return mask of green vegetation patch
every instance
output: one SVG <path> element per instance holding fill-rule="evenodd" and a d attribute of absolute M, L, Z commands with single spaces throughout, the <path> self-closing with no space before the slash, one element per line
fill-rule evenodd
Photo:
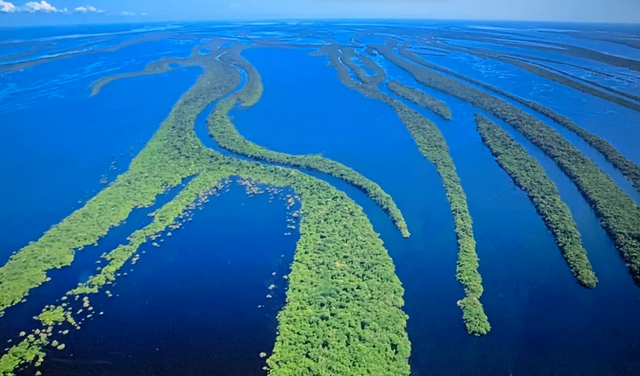
<path fill-rule="evenodd" d="M 452 118 L 451 112 L 448 106 L 442 101 L 429 95 L 422 91 L 405 85 L 395 80 L 394 80 L 387 83 L 387 87 L 390 91 L 399 96 L 415 103 L 420 106 L 428 109 L 446 120 L 451 120 Z"/>
<path fill-rule="evenodd" d="M 301 155 L 297 156 L 272 151 L 246 140 L 237 130 L 228 117 L 229 112 L 239 99 L 244 106 L 251 106 L 258 101 L 262 93 L 262 84 L 257 70 L 245 59 L 238 54 L 230 52 L 224 55 L 224 60 L 236 65 L 243 69 L 247 72 L 247 85 L 238 94 L 220 102 L 208 120 L 208 128 L 211 135 L 222 148 L 229 150 L 238 154 L 270 162 L 319 171 L 337 177 L 362 190 L 386 212 L 391 218 L 404 237 L 410 236 L 407 226 L 402 214 L 390 195 L 385 192 L 379 185 L 360 174 L 356 171 L 342 164 L 318 155 Z"/>
<path fill-rule="evenodd" d="M 328 55 L 330 64 L 336 69 L 340 81 L 346 86 L 358 91 L 368 97 L 382 101 L 394 109 L 402 122 L 409 131 L 421 154 L 434 164 L 442 180 L 453 217 L 458 246 L 458 256 L 456 278 L 465 286 L 465 298 L 457 303 L 463 311 L 463 319 L 468 333 L 478 336 L 487 334 L 490 330 L 490 324 L 479 299 L 483 293 L 482 278 L 478 271 L 479 265 L 479 259 L 476 250 L 472 219 L 468 209 L 467 199 L 444 137 L 435 124 L 420 114 L 399 101 L 381 92 L 376 86 L 363 84 L 353 81 L 346 67 L 340 63 L 339 55 L 339 48 L 335 45 L 324 47 L 322 52 Z"/>
<path fill-rule="evenodd" d="M 560 125 L 573 132 L 584 140 L 591 146 L 598 151 L 624 175 L 627 179 L 631 181 L 637 190 L 640 191 L 640 167 L 633 162 L 629 160 L 616 149 L 607 141 L 587 131 L 568 118 L 536 102 L 524 99 L 520 97 L 480 81 L 463 75 L 454 71 L 428 62 L 420 58 L 402 46 L 398 48 L 399 54 L 417 64 L 436 70 L 440 71 L 494 92 L 522 104 L 551 119 Z"/>
<path fill-rule="evenodd" d="M 585 198 L 594 209 L 603 227 L 614 241 L 617 248 L 625 260 L 636 283 L 640 286 L 640 214 L 640 210 L 629 196 L 620 189 L 610 177 L 600 170 L 597 166 L 557 132 L 539 120 L 514 106 L 492 95 L 463 83 L 406 61 L 393 53 L 391 46 L 377 46 L 376 48 L 384 57 L 408 72 L 419 82 L 425 85 L 457 97 L 496 116 L 511 125 L 556 162 L 563 172 L 574 182 Z"/>
<path fill-rule="evenodd" d="M 18 344 L 10 348 L 8 352 L 3 355 L 0 359 L 0 376 L 13 376 L 16 369 L 25 364 L 35 362 L 37 366 L 44 360 L 45 354 L 42 348 L 48 344 L 46 338 L 30 336 L 30 337 L 24 339 Z"/>
<path fill-rule="evenodd" d="M 39 241 L 22 250 L 0 270 L 2 301 L 9 305 L 15 297 L 36 286 L 40 280 L 21 279 L 19 272 L 29 275 L 44 274 L 49 268 L 66 266 L 72 261 L 74 248 L 93 243 L 112 226 L 123 220 L 135 206 L 150 205 L 157 194 L 180 183 L 184 177 L 197 175 L 176 198 L 155 212 L 152 224 L 129 236 L 129 244 L 118 247 L 106 256 L 108 263 L 101 271 L 70 294 L 94 293 L 118 276 L 116 272 L 147 238 L 174 224 L 176 217 L 192 204 L 194 199 L 210 192 L 221 178 L 233 175 L 277 186 L 291 186 L 301 198 L 300 238 L 290 273 L 286 307 L 278 314 L 279 328 L 274 350 L 267 362 L 270 375 L 330 375 L 334 374 L 400 376 L 409 374 L 410 345 L 406 332 L 407 315 L 402 311 L 404 291 L 396 275 L 392 261 L 362 209 L 346 195 L 325 182 L 289 168 L 270 166 L 223 156 L 203 146 L 193 130 L 196 116 L 210 104 L 232 91 L 240 82 L 240 75 L 234 67 L 212 58 L 200 60 L 204 71 L 193 87 L 183 95 L 145 149 L 135 158 L 127 172 L 59 225 L 53 228 Z M 32 335 L 13 347 L 0 360 L 0 375 L 8 376 L 19 366 L 43 358 L 42 348 L 48 344 L 45 333 L 42 339 Z M 62 320 L 60 307 L 47 308 L 40 318 L 50 324 Z M 21 263 L 34 258 L 38 263 Z M 57 344 L 56 349 L 63 350 L 65 344 Z"/>
<path fill-rule="evenodd" d="M 476 119 L 478 130 L 484 143 L 488 147 L 498 163 L 513 180 L 517 186 L 525 192 L 554 237 L 574 275 L 582 286 L 591 288 L 595 287 L 598 281 L 593 271 L 586 252 L 581 243 L 581 237 L 570 211 L 566 204 L 562 201 L 556 186 L 548 177 L 544 170 L 534 158 L 528 155 L 525 149 L 519 145 L 501 128 L 482 115 L 476 115 Z"/>

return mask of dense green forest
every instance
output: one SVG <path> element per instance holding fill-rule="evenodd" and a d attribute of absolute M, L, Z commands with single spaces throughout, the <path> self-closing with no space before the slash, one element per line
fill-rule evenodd
<path fill-rule="evenodd" d="M 467 200 L 454 164 L 449 153 L 449 148 L 442 134 L 435 124 L 400 101 L 385 94 L 374 84 L 366 84 L 361 75 L 365 74 L 363 69 L 351 61 L 350 54 L 352 50 L 340 49 L 336 44 L 320 49 L 319 54 L 327 54 L 330 63 L 336 70 L 340 81 L 346 86 L 357 91 L 366 96 L 380 101 L 390 106 L 396 113 L 411 135 L 422 155 L 434 164 L 443 182 L 447 198 L 452 212 L 458 245 L 458 259 L 456 277 L 465 287 L 465 297 L 457 302 L 463 312 L 463 318 L 467 331 L 471 334 L 479 336 L 489 333 L 491 327 L 480 300 L 483 293 L 482 278 L 478 270 L 479 266 L 479 260 L 476 250 L 476 244 L 473 232 L 473 222 L 468 209 Z M 383 76 L 374 82 L 383 82 L 386 76 L 381 68 L 376 70 L 378 76 Z M 361 82 L 352 80 L 348 69 L 352 69 Z M 359 56 L 362 61 L 371 61 L 365 64 L 376 64 L 366 56 Z"/>
<path fill-rule="evenodd" d="M 565 258 L 578 282 L 584 286 L 591 288 L 595 287 L 598 281 L 593 271 L 586 252 L 581 243 L 581 237 L 576 224 L 568 207 L 562 200 L 556 186 L 548 177 L 542 167 L 533 157 L 529 156 L 525 149 L 514 141 L 508 133 L 482 115 L 476 115 L 477 128 L 482 140 L 494 156 L 498 163 L 513 180 L 516 185 L 525 192 L 554 237 Z"/>
<path fill-rule="evenodd" d="M 235 95 L 219 103 L 214 111 L 207 121 L 210 134 L 221 147 L 238 154 L 270 162 L 319 171 L 337 177 L 362 190 L 388 214 L 405 237 L 410 235 L 405 221 L 400 211 L 390 195 L 383 191 L 379 185 L 369 180 L 354 170 L 330 159 L 317 155 L 293 155 L 271 151 L 247 140 L 239 133 L 228 117 L 229 113 L 238 100 L 245 107 L 250 107 L 258 101 L 262 94 L 263 89 L 259 73 L 249 62 L 240 55 L 240 49 L 233 49 L 224 55 L 222 60 L 239 67 L 247 72 L 247 82 L 245 87 Z"/>
<path fill-rule="evenodd" d="M 130 168 L 111 185 L 44 235 L 41 239 L 18 252 L 0 271 L 3 309 L 16 303 L 31 289 L 46 281 L 47 270 L 68 265 L 73 261 L 74 249 L 93 244 L 112 227 L 123 221 L 135 207 L 151 205 L 156 195 L 190 176 L 196 176 L 175 199 L 156 211 L 151 225 L 130 235 L 128 245 L 121 245 L 105 256 L 108 263 L 86 283 L 68 293 L 84 295 L 83 306 L 88 305 L 88 295 L 99 291 L 110 282 L 123 262 L 134 254 L 139 245 L 173 224 L 198 195 L 214 190 L 220 179 L 233 175 L 276 186 L 291 186 L 301 198 L 300 237 L 288 281 L 287 304 L 278 316 L 279 328 L 274 351 L 267 363 L 271 375 L 316 375 L 347 371 L 353 375 L 408 375 L 410 347 L 406 332 L 406 315 L 402 312 L 403 290 L 390 258 L 362 209 L 344 194 L 325 182 L 294 170 L 226 157 L 203 146 L 193 130 L 196 116 L 210 104 L 230 92 L 240 84 L 240 75 L 235 67 L 211 58 L 196 57 L 204 71 L 192 88 L 183 95 L 147 146 L 132 162 Z M 67 323 L 61 321 L 60 307 L 71 313 L 72 304 L 56 307 L 45 307 L 39 324 L 44 326 L 34 329 L 0 358 L 0 375 L 9 376 L 17 367 L 34 362 L 39 365 L 46 355 L 45 346 L 64 347 L 58 340 L 50 324 L 71 325 L 70 315 L 64 314 Z"/>
<path fill-rule="evenodd" d="M 387 59 L 408 72 L 420 83 L 457 97 L 474 105 L 507 122 L 555 161 L 565 174 L 574 182 L 585 198 L 593 207 L 603 227 L 614 241 L 617 248 L 626 262 L 636 283 L 640 286 L 640 214 L 640 210 L 628 194 L 622 191 L 611 178 L 599 169 L 596 165 L 553 129 L 534 117 L 506 102 L 479 89 L 402 59 L 394 53 L 391 46 L 376 46 L 377 50 Z"/>
<path fill-rule="evenodd" d="M 387 83 L 387 88 L 396 95 L 411 101 L 422 107 L 426 108 L 443 118 L 450 121 L 452 118 L 451 112 L 448 106 L 442 101 L 429 95 L 422 91 L 405 85 L 397 81 L 394 80 Z"/>
<path fill-rule="evenodd" d="M 630 180 L 638 191 L 640 191 L 640 167 L 625 157 L 607 141 L 587 131 L 583 128 L 576 124 L 570 119 L 556 112 L 533 101 L 527 100 L 503 90 L 453 71 L 428 62 L 420 58 L 402 46 L 398 48 L 398 53 L 405 58 L 417 64 L 442 72 L 491 91 L 522 104 L 551 119 L 560 125 L 573 132 L 583 139 L 592 147 L 597 150 L 623 174 L 626 178 Z"/>

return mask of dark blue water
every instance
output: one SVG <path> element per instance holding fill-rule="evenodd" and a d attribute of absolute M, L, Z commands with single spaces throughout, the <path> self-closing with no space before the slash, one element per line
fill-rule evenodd
<path fill-rule="evenodd" d="M 466 76 L 481 80 L 486 83 L 507 91 L 526 99 L 533 100 L 569 118 L 587 130 L 607 140 L 629 158 L 640 164 L 640 153 L 632 142 L 640 136 L 640 129 L 637 125 L 640 113 L 603 99 L 585 94 L 575 89 L 567 87 L 550 80 L 532 74 L 507 64 L 490 60 L 472 58 L 467 56 L 455 59 L 438 57 L 428 57 L 427 60 L 451 69 Z"/>
<path fill-rule="evenodd" d="M 488 337 L 500 337 L 495 331 L 496 325 L 506 325 L 512 338 L 497 339 L 512 346 L 516 337 L 528 345 L 519 349 L 528 356 L 518 360 L 506 361 L 504 365 L 511 372 L 525 372 L 521 367 L 535 369 L 534 375 L 541 370 L 540 365 L 545 365 L 544 374 L 595 374 L 615 370 L 619 374 L 625 374 L 635 367 L 629 347 L 635 348 L 640 330 L 635 319 L 640 312 L 637 290 L 613 244 L 599 224 L 592 210 L 575 187 L 553 162 L 508 125 L 481 110 L 445 94 L 417 85 L 420 89 L 446 102 L 452 109 L 454 121 L 448 122 L 421 110 L 428 117 L 437 123 L 446 137 L 469 199 L 470 210 L 474 220 L 485 290 L 484 304 L 495 330 Z M 482 178 L 486 169 L 480 169 L 480 155 L 470 154 L 475 149 L 484 156 L 488 151 L 482 145 L 475 129 L 473 113 L 482 113 L 503 127 L 541 163 L 552 180 L 558 185 L 562 198 L 569 206 L 583 236 L 583 241 L 601 284 L 594 290 L 586 290 L 576 284 L 548 233 L 523 194 L 514 187 L 504 173 L 495 171 Z M 384 67 L 393 77 L 411 85 L 417 84 L 405 72 L 389 64 Z M 512 249 L 518 252 L 498 253 L 493 261 L 488 260 L 483 250 L 487 243 L 499 250 Z M 491 196 L 489 189 L 499 177 L 502 181 L 504 189 Z M 566 361 L 567 352 L 572 354 L 585 368 Z M 531 345 L 535 347 L 539 357 L 546 360 L 528 358 Z M 500 279 L 493 279 L 490 274 L 500 263 Z M 502 224 L 507 227 L 502 231 L 496 228 L 508 216 L 510 222 Z M 566 342 L 557 341 L 556 333 L 561 333 Z M 478 176 L 475 183 L 467 184 L 474 175 Z M 491 304 L 497 304 L 496 312 L 491 312 Z M 481 192 L 488 190 L 475 199 L 474 192 Z M 517 221 L 522 221 L 523 228 L 516 228 Z M 476 204 L 485 209 L 473 211 Z M 485 222 L 479 222 L 483 215 L 488 215 Z M 519 195 L 520 205 L 512 201 Z M 487 269 L 486 265 L 492 262 L 497 264 Z M 605 313 L 599 308 L 604 306 L 609 307 Z M 483 230 L 487 223 L 493 227 Z M 503 349 L 498 352 L 503 354 L 509 350 Z M 495 185 L 493 189 L 498 190 L 501 185 Z M 510 279 L 502 278 L 506 274 L 510 275 Z M 611 360 L 620 357 L 618 363 Z"/>
<path fill-rule="evenodd" d="M 128 244 L 127 238 L 135 231 L 151 223 L 153 218 L 149 214 L 153 212 L 174 198 L 192 178 L 186 178 L 181 185 L 172 188 L 157 197 L 153 205 L 149 207 L 134 209 L 124 222 L 110 230 L 106 236 L 99 240 L 97 246 L 89 246 L 81 250 L 77 250 L 72 265 L 61 269 L 50 270 L 46 275 L 52 279 L 40 287 L 31 291 L 26 302 L 7 309 L 3 318 L 0 322 L 0 343 L 4 343 L 11 339 L 17 341 L 19 332 L 39 327 L 40 323 L 32 319 L 47 305 L 61 303 L 60 298 L 80 283 L 86 282 L 89 277 L 98 273 L 96 268 L 104 266 L 105 260 L 101 259 L 101 255 L 110 252 L 121 244 Z"/>
<path fill-rule="evenodd" d="M 458 65 L 465 67 L 463 63 L 449 62 L 446 67 L 450 68 L 476 79 L 480 79 L 499 88 L 515 94 L 523 98 L 535 101 L 554 110 L 559 113 L 568 117 L 578 124 L 593 133 L 605 139 L 614 145 L 630 160 L 637 162 L 636 150 L 631 145 L 640 129 L 635 126 L 632 119 L 605 122 L 605 115 L 616 116 L 617 112 L 598 112 L 585 105 L 584 97 L 579 96 L 577 90 L 565 87 L 547 79 L 541 86 L 537 86 L 530 92 L 519 90 L 530 85 L 533 79 L 543 79 L 513 67 L 514 72 L 519 71 L 522 75 L 514 73 L 506 75 L 489 73 L 488 76 L 493 75 L 493 80 L 475 76 L 462 68 L 458 69 Z M 517 102 L 490 91 L 489 93 L 505 101 L 540 120 L 557 131 L 596 164 L 616 182 L 636 203 L 640 203 L 640 195 L 630 182 L 600 153 L 575 134 L 546 117 Z M 574 97 L 563 97 L 556 91 L 556 87 L 560 90 L 574 90 Z M 640 117 L 640 113 L 624 108 L 632 118 Z M 577 111 L 570 106 L 575 105 L 582 108 L 582 112 Z M 553 96 L 554 100 L 545 100 L 544 95 Z M 485 90 L 473 84 L 463 81 L 467 84 L 481 90 Z M 597 127 L 590 130 L 587 124 Z M 384 64 L 384 59 L 377 59 Z M 450 76 L 450 78 L 458 80 L 456 77 Z M 559 108 L 558 103 L 564 104 Z M 589 98 L 598 99 L 594 97 Z"/>
<path fill-rule="evenodd" d="M 86 77 L 74 84 L 48 85 L 41 89 L 46 92 L 55 91 L 56 98 L 40 99 L 29 107 L 2 114 L 2 126 L 0 130 L 0 175 L 0 207 L 0 226 L 3 236 L 0 236 L 0 260 L 6 260 L 10 253 L 19 249 L 31 240 L 36 240 L 51 226 L 66 217 L 105 186 L 99 183 L 102 175 L 108 175 L 110 180 L 127 169 L 132 157 L 140 151 L 155 132 L 183 91 L 194 82 L 199 70 L 192 69 L 114 82 L 105 87 L 99 95 L 90 98 L 87 86 L 94 78 Z M 46 79 L 53 69 L 75 69 L 84 63 L 73 59 L 30 68 L 11 77 L 12 83 L 21 88 L 29 87 L 30 82 Z M 27 90 L 12 94 L 2 102 L 9 107 L 27 101 L 31 93 Z M 109 169 L 114 161 L 116 170 Z"/>
<path fill-rule="evenodd" d="M 452 106 L 455 121 L 440 120 L 426 112 L 441 128 L 448 142 L 469 201 L 486 290 L 483 300 L 494 331 L 484 339 L 471 338 L 464 333 L 455 301 L 461 297 L 461 288 L 454 279 L 456 251 L 450 213 L 439 180 L 432 166 L 418 154 L 407 132 L 390 109 L 341 86 L 324 59 L 306 59 L 300 51 L 249 50 L 244 53 L 262 74 L 265 86 L 264 99 L 235 121 L 240 132 L 250 140 L 274 150 L 298 154 L 323 152 L 325 156 L 350 166 L 378 183 L 395 198 L 408 223 L 413 237 L 407 240 L 397 239 L 393 227 L 381 225 L 385 218 L 370 216 L 394 259 L 406 290 L 406 311 L 410 317 L 408 329 L 413 348 L 411 361 L 414 374 L 555 374 L 599 374 L 605 370 L 625 373 L 633 368 L 633 351 L 640 330 L 634 322 L 640 310 L 636 289 L 619 256 L 588 206 L 568 179 L 547 159 L 544 164 L 561 187 L 563 198 L 568 202 L 585 237 L 584 241 L 602 285 L 592 291 L 580 287 L 571 274 L 549 232 L 524 193 L 518 190 L 495 162 L 476 134 L 473 115 L 478 109 L 442 94 L 429 91 Z M 282 75 L 286 60 L 301 70 L 286 70 L 290 75 Z M 395 171 L 380 171 L 384 165 L 393 165 Z M 317 92 L 312 96 L 303 88 L 312 86 Z M 396 78 L 403 75 L 401 71 L 389 72 Z M 426 195 L 431 197 L 430 205 L 425 205 Z M 419 179 L 417 172 L 430 174 Z M 607 313 L 597 307 L 608 306 Z"/>
<path fill-rule="evenodd" d="M 270 201 L 268 193 L 248 198 L 243 187 L 233 184 L 230 191 L 212 199 L 202 210 L 196 210 L 192 221 L 165 239 L 158 249 L 147 243 L 140 247 L 141 257 L 135 266 L 127 265 L 121 269 L 129 275 L 120 278 L 115 286 L 108 288 L 115 295 L 111 299 L 102 294 L 90 297 L 96 312 L 104 311 L 104 316 L 97 316 L 84 322 L 81 331 L 62 338 L 67 347 L 64 352 L 54 353 L 42 368 L 44 374 L 137 375 L 190 375 L 208 373 L 231 375 L 262 375 L 265 362 L 259 355 L 262 351 L 270 355 L 276 335 L 276 315 L 284 304 L 286 285 L 283 275 L 288 274 L 298 236 L 283 236 L 287 229 L 285 200 Z M 276 286 L 273 290 L 267 289 L 272 283 Z"/>
<path fill-rule="evenodd" d="M 244 137 L 271 150 L 296 154 L 319 153 L 353 168 L 375 182 L 395 199 L 413 236 L 404 240 L 384 212 L 361 192 L 334 178 L 312 173 L 344 191 L 361 205 L 384 241 L 405 288 L 413 375 L 628 375 L 640 373 L 637 357 L 640 340 L 638 291 L 616 251 L 583 198 L 557 166 L 509 126 L 499 121 L 544 167 L 572 211 L 601 284 L 593 291 L 577 285 L 551 236 L 527 198 L 495 162 L 476 134 L 473 113 L 481 110 L 429 88 L 420 88 L 450 104 L 455 119 L 449 122 L 421 109 L 443 131 L 464 187 L 473 219 L 485 290 L 482 300 L 494 330 L 484 339 L 467 336 L 456 301 L 463 297 L 462 287 L 455 279 L 457 249 L 451 214 L 440 179 L 433 165 L 423 157 L 392 109 L 342 86 L 326 59 L 306 57 L 309 50 L 253 49 L 242 52 L 260 71 L 266 88 L 262 100 L 251 109 L 234 111 L 236 127 Z M 43 367 L 43 374 L 164 375 L 190 374 L 262 375 L 260 352 L 271 352 L 276 333 L 276 314 L 284 304 L 284 275 L 288 272 L 298 235 L 286 236 L 286 211 L 282 202 L 264 195 L 248 198 L 241 187 L 232 185 L 229 192 L 214 198 L 186 226 L 165 239 L 160 248 L 142 245 L 140 262 L 122 268 L 129 273 L 110 288 L 115 297 L 90 296 L 96 312 L 106 313 L 83 322 L 81 330 L 62 338 L 66 351 L 51 351 Z M 98 182 L 101 174 L 120 174 L 160 124 L 182 92 L 196 80 L 197 69 L 109 83 L 97 97 L 88 98 L 87 84 L 104 75 L 138 70 L 173 48 L 170 44 L 140 45 L 112 53 L 55 62 L 6 75 L 0 81 L 0 206 L 0 254 L 2 260 L 69 214 L 102 187 Z M 32 317 L 42 305 L 53 303 L 62 293 L 94 272 L 99 255 L 122 243 L 128 234 L 150 220 L 145 209 L 135 211 L 125 224 L 112 230 L 98 245 L 79 252 L 74 266 L 50 273 L 55 279 L 32 293 L 27 303 L 11 308 L 0 322 L 0 343 L 33 326 Z M 509 78 L 488 82 L 526 97 L 525 87 L 533 78 L 513 71 L 505 71 Z M 551 101 L 563 105 L 558 111 L 575 119 L 572 115 L 595 109 L 559 95 Z M 634 133 L 606 133 L 595 123 L 591 129 L 621 148 L 636 138 Z M 207 146 L 216 148 L 203 127 L 211 106 L 197 120 L 196 132 Z M 385 63 L 390 77 L 415 85 L 405 72 Z M 472 76 L 468 62 L 452 61 L 450 67 Z M 620 118 L 591 113 L 623 130 Z M 334 38 L 349 42 L 351 35 L 340 32 Z M 272 299 L 265 298 L 271 283 L 276 284 Z M 191 50 L 192 44 L 178 47 L 179 54 Z M 179 187 L 157 201 L 168 201 Z M 35 30 L 21 37 L 42 37 Z M 118 171 L 107 170 L 114 159 Z"/>

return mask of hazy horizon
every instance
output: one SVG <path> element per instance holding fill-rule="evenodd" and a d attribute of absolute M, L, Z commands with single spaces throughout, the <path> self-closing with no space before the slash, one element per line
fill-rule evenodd
<path fill-rule="evenodd" d="M 634 0 L 539 0 L 535 2 L 519 0 L 485 0 L 481 2 L 470 0 L 404 0 L 399 1 L 381 0 L 270 0 L 218 0 L 214 6 L 202 0 L 186 0 L 160 3 L 147 0 L 59 0 L 22 2 L 0 0 L 0 27 L 46 25 L 139 22 L 153 22 L 265 20 L 328 20 L 339 19 L 378 20 L 440 20 L 554 22 L 601 23 L 640 23 L 640 1 Z"/>

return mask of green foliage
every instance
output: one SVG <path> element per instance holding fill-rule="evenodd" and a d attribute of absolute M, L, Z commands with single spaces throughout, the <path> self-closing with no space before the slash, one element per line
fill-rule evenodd
<path fill-rule="evenodd" d="M 398 52 L 404 57 L 416 63 L 461 79 L 483 88 L 490 90 L 503 96 L 522 104 L 551 119 L 560 125 L 573 132 L 583 139 L 591 146 L 598 151 L 623 174 L 626 178 L 630 180 L 638 191 L 640 191 L 640 167 L 625 157 L 607 141 L 587 131 L 568 118 L 556 112 L 533 101 L 527 100 L 478 80 L 465 76 L 457 72 L 428 62 L 420 58 L 405 48 L 399 47 Z"/>
<path fill-rule="evenodd" d="M 211 135 L 221 147 L 235 153 L 270 162 L 319 171 L 337 177 L 362 190 L 384 210 L 391 218 L 404 237 L 410 236 L 406 223 L 400 211 L 390 195 L 385 192 L 380 186 L 347 166 L 319 155 L 303 155 L 297 156 L 272 151 L 246 140 L 237 130 L 228 117 L 229 112 L 238 100 L 245 106 L 251 106 L 257 102 L 261 96 L 263 91 L 260 77 L 254 66 L 240 55 L 238 49 L 230 51 L 224 55 L 222 60 L 238 66 L 247 72 L 247 84 L 238 94 L 220 102 L 208 120 L 208 128 Z"/>
<path fill-rule="evenodd" d="M 459 305 L 463 311 L 463 318 L 468 332 L 474 335 L 483 335 L 489 331 L 490 325 L 479 298 L 483 295 L 482 278 L 478 271 L 479 263 L 473 231 L 472 219 L 467 206 L 467 199 L 443 135 L 434 123 L 401 102 L 383 93 L 374 85 L 363 84 L 353 81 L 347 69 L 340 61 L 346 62 L 350 59 L 337 59 L 340 55 L 337 45 L 323 47 L 322 52 L 328 55 L 330 64 L 336 69 L 339 79 L 344 85 L 360 92 L 364 95 L 384 102 L 394 109 L 402 122 L 409 131 L 421 154 L 435 165 L 438 173 L 442 179 L 448 201 L 450 205 L 453 217 L 458 246 L 458 257 L 456 274 L 457 280 L 464 285 L 466 298 L 473 300 L 476 304 Z M 475 317 L 477 320 L 466 320 L 464 317 Z M 366 61 L 371 59 L 361 57 Z"/>
<path fill-rule="evenodd" d="M 289 168 L 270 166 L 223 156 L 203 146 L 193 131 L 196 116 L 210 104 L 233 90 L 241 82 L 238 70 L 212 58 L 197 58 L 204 71 L 193 87 L 183 95 L 147 146 L 133 161 L 128 171 L 119 177 L 115 183 L 103 191 L 36 242 L 23 249 L 0 270 L 0 301 L 10 306 L 16 296 L 39 284 L 19 274 L 38 275 L 55 266 L 66 266 L 72 261 L 75 248 L 93 243 L 112 226 L 122 221 L 134 206 L 150 205 L 157 194 L 188 176 L 197 175 L 177 197 L 155 212 L 152 224 L 131 234 L 128 244 L 119 246 L 106 256 L 108 263 L 100 272 L 70 294 L 94 293 L 117 276 L 116 272 L 146 239 L 174 223 L 175 219 L 199 196 L 207 193 L 224 177 L 235 175 L 278 186 L 291 186 L 301 198 L 300 238 L 288 280 L 287 304 L 278 316 L 279 328 L 273 353 L 267 361 L 271 375 L 330 375 L 334 374 L 398 376 L 409 375 L 410 344 L 406 332 L 407 317 L 402 311 L 404 291 L 396 275 L 392 261 L 361 208 L 346 195 L 325 182 Z M 43 356 L 42 348 L 47 344 L 45 339 L 32 337 L 14 346 L 0 361 L 0 376 L 7 376 L 19 366 Z M 46 311 L 40 318 L 52 323 L 61 319 L 58 307 Z M 252 103 L 249 96 L 244 103 Z"/>
<path fill-rule="evenodd" d="M 40 338 L 35 339 L 25 338 L 18 344 L 10 348 L 8 352 L 3 355 L 0 359 L 0 376 L 12 376 L 17 368 L 27 363 L 40 362 L 44 359 L 45 355 L 42 349 L 47 343 L 46 339 Z"/>
<path fill-rule="evenodd" d="M 522 190 L 527 194 L 530 200 L 553 235 L 574 275 L 583 286 L 591 288 L 595 287 L 598 281 L 593 271 L 585 250 L 582 246 L 580 234 L 569 209 L 562 201 L 556 186 L 547 176 L 544 170 L 536 160 L 527 154 L 526 150 L 519 145 L 502 129 L 482 115 L 476 115 L 478 130 L 485 145 L 489 148 L 499 164 Z"/>
<path fill-rule="evenodd" d="M 459 98 L 498 117 L 511 125 L 556 162 L 563 172 L 574 182 L 585 198 L 594 209 L 603 227 L 614 241 L 617 248 L 625 260 L 636 283 L 640 286 L 640 214 L 640 210 L 629 196 L 620 189 L 610 177 L 600 170 L 597 166 L 557 132 L 536 118 L 508 103 L 485 92 L 458 81 L 406 61 L 392 52 L 393 45 L 375 47 L 384 57 L 408 72 L 420 83 Z"/>
<path fill-rule="evenodd" d="M 452 118 L 451 112 L 448 106 L 444 102 L 425 93 L 417 89 L 405 85 L 397 81 L 394 80 L 387 83 L 387 88 L 395 94 L 401 97 L 411 101 L 422 107 L 426 108 L 443 118 L 450 121 Z"/>
<path fill-rule="evenodd" d="M 115 182 L 86 203 L 84 207 L 76 211 L 46 232 L 37 242 L 32 242 L 10 258 L 8 262 L 0 268 L 0 311 L 21 301 L 30 289 L 37 287 L 46 281 L 46 271 L 70 265 L 74 257 L 75 250 L 95 243 L 113 227 L 124 221 L 134 208 L 152 206 L 156 196 L 170 187 L 180 184 L 183 179 L 198 172 L 203 162 L 216 158 L 217 154 L 203 146 L 193 131 L 194 119 L 202 108 L 231 91 L 239 83 L 240 77 L 235 69 L 221 63 L 208 65 L 207 70 L 174 107 L 171 113 L 147 145 L 132 162 L 127 172 L 119 176 Z M 221 76 L 229 78 L 225 80 L 215 80 Z"/>
<path fill-rule="evenodd" d="M 68 320 L 70 314 L 64 310 L 63 306 L 57 306 L 55 307 L 49 307 L 42 311 L 37 317 L 37 318 L 42 324 L 46 326 L 50 326 L 62 323 Z"/>
<path fill-rule="evenodd" d="M 482 336 L 487 334 L 491 329 L 488 319 L 479 300 L 472 296 L 467 296 L 456 304 L 463 310 L 463 320 L 470 333 L 475 336 Z"/>
<path fill-rule="evenodd" d="M 99 289 L 109 282 L 115 281 L 117 271 L 129 260 L 142 244 L 146 243 L 150 236 L 158 234 L 171 225 L 175 225 L 179 215 L 186 211 L 198 197 L 210 194 L 221 179 L 230 176 L 226 168 L 203 171 L 188 184 L 173 200 L 166 204 L 154 213 L 152 223 L 143 228 L 136 231 L 128 237 L 129 244 L 119 246 L 106 255 L 107 265 L 102 268 L 99 274 L 92 276 L 84 283 L 66 294 L 71 295 L 77 295 L 93 293 L 97 293 Z"/>

